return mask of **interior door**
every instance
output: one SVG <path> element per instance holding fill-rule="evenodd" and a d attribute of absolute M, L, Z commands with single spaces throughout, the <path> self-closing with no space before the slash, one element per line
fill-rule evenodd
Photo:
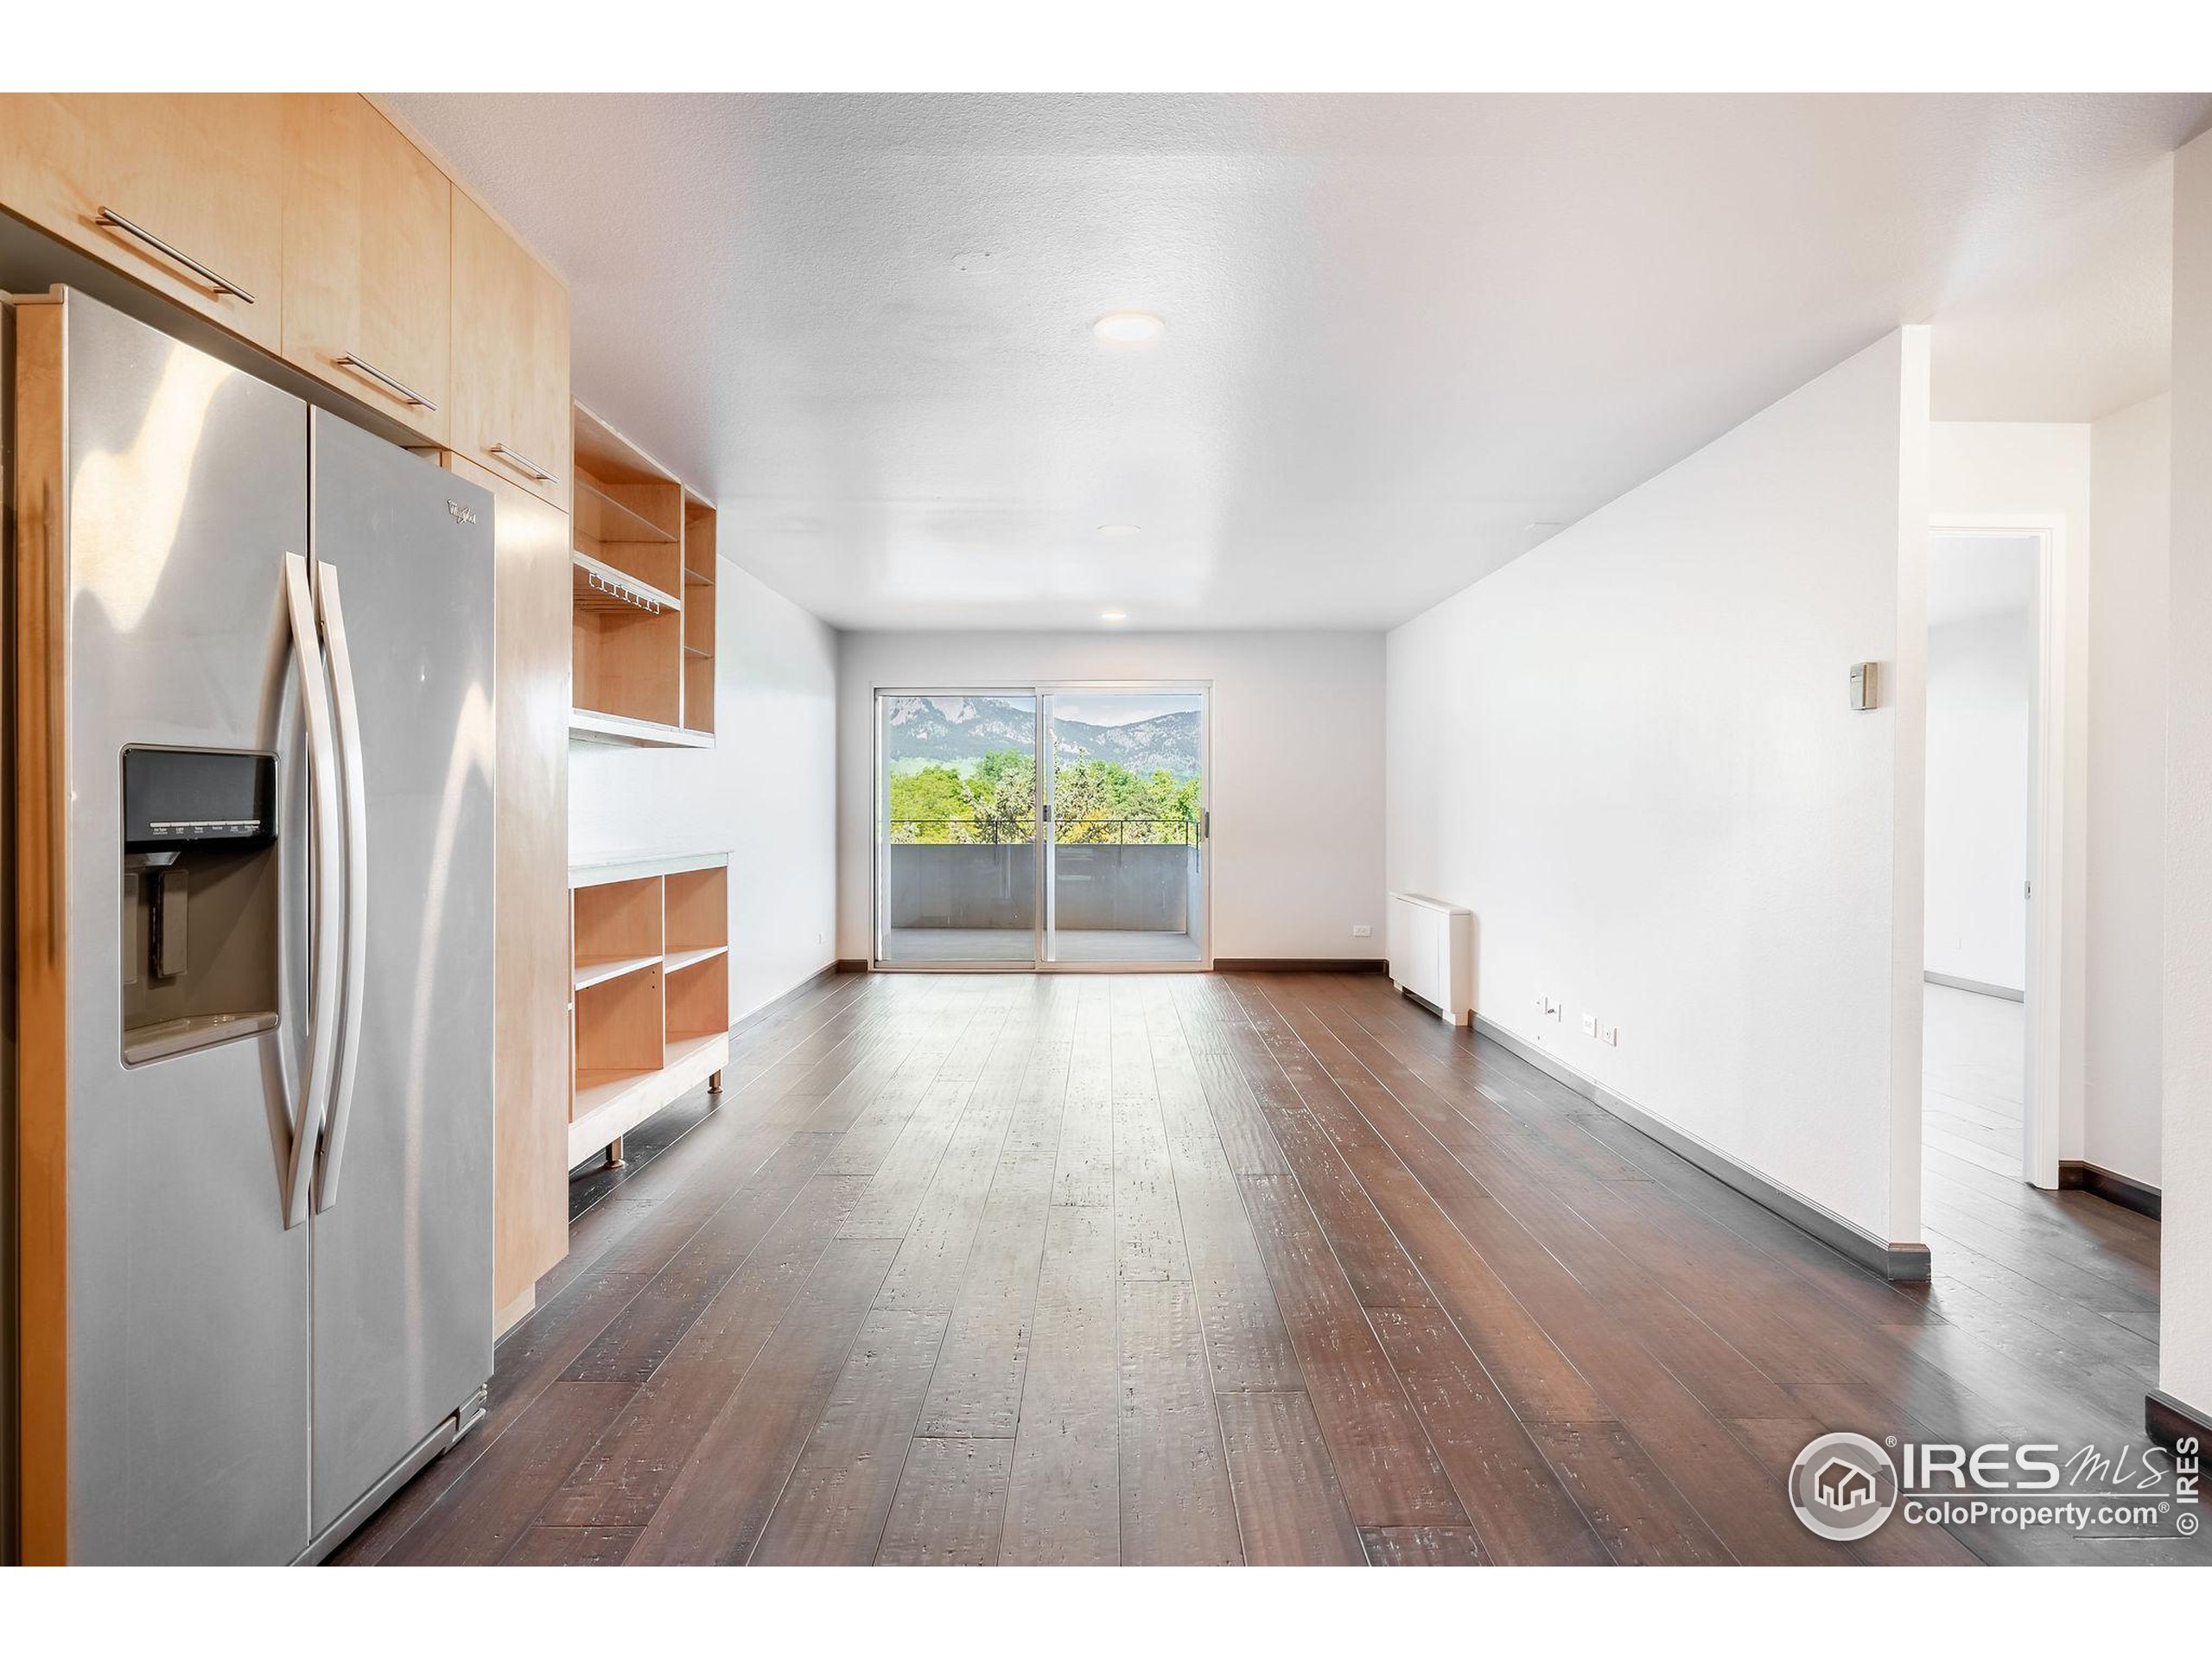
<path fill-rule="evenodd" d="M 340 606 L 322 607 L 341 742 L 350 718 L 359 753 L 346 790 L 364 808 L 347 855 L 349 887 L 359 868 L 366 901 L 347 920 L 361 928 L 358 976 L 318 1176 L 314 1225 L 314 1527 L 318 1536 L 486 1380 L 492 1366 L 494 991 L 493 900 L 493 498 L 484 490 L 317 410 L 313 416 L 313 550 L 326 594 L 334 580 Z"/>
<path fill-rule="evenodd" d="M 875 959 L 879 964 L 902 967 L 1029 969 L 1038 961 L 1039 928 L 1039 699 L 1033 690 L 878 691 L 875 861 Z"/>
<path fill-rule="evenodd" d="M 1206 691 L 1202 686 L 1126 685 L 1056 688 L 1043 695 L 1044 744 L 1046 750 L 1044 962 L 1061 967 L 1198 968 L 1205 963 L 1208 830 Z"/>

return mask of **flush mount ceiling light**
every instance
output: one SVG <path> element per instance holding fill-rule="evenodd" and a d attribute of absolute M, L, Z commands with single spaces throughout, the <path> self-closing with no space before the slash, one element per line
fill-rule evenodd
<path fill-rule="evenodd" d="M 1132 538 L 1142 534 L 1142 527 L 1133 524 L 1106 524 L 1096 526 L 1096 533 L 1102 538 L 1117 540 Z"/>
<path fill-rule="evenodd" d="M 1157 340 L 1164 333 L 1165 322 L 1155 315 L 1140 311 L 1113 312 L 1099 318 L 1093 325 L 1093 333 L 1100 340 L 1115 345 L 1147 345 Z"/>
<path fill-rule="evenodd" d="M 1116 610 L 1103 612 L 1101 617 L 1102 621 L 1110 624 L 1121 623 L 1127 620 L 1125 612 Z"/>

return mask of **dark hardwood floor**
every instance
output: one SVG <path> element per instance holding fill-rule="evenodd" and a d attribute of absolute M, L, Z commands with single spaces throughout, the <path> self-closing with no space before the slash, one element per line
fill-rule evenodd
<path fill-rule="evenodd" d="M 500 1344 L 486 1421 L 395 1497 L 340 1554 L 343 1562 L 1739 1562 L 2212 1560 L 2202 1547 L 1891 1526 L 1857 1547 L 1823 1543 L 1794 1519 L 1781 1478 L 1804 1441 L 1831 1427 L 1923 1438 L 2137 1445 L 2156 1358 L 2157 1225 L 2083 1193 L 2043 1194 L 1941 1152 L 1929 1159 L 1933 1285 L 1895 1287 L 1863 1272 L 1511 1056 L 1440 1024 L 1371 976 L 851 976 L 825 982 L 739 1037 L 719 1108 L 689 1101 L 631 1140 L 629 1168 L 578 1179 L 570 1255 L 540 1284 L 540 1307 Z"/>

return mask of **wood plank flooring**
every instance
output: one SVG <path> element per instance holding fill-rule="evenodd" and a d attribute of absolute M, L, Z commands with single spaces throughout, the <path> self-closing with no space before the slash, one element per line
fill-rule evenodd
<path fill-rule="evenodd" d="M 2043 1194 L 1938 1147 L 1928 1155 L 1933 1285 L 1895 1287 L 1864 1273 L 1509 1054 L 1440 1023 L 1365 976 L 849 976 L 819 984 L 738 1036 L 718 1107 L 689 1100 L 630 1137 L 628 1167 L 576 1179 L 570 1255 L 540 1284 L 538 1309 L 501 1341 L 486 1421 L 393 1498 L 339 1554 L 341 1562 L 1330 1563 L 1382 1564 L 2212 1560 L 2206 1548 L 1890 1527 L 1858 1547 L 1815 1540 L 1790 1514 L 1780 1478 L 1804 1440 L 1832 1427 L 1933 1438 L 2135 1444 L 2156 1362 L 2157 1225 L 2082 1193 Z"/>
<path fill-rule="evenodd" d="M 2022 1168 L 2026 1053 L 2024 1007 L 2018 1001 L 1931 983 L 1923 987 L 1923 1140 L 1928 1147 L 2017 1179 Z"/>

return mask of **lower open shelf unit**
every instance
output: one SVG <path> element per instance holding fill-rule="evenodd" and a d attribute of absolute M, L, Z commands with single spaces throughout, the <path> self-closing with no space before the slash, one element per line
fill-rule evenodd
<path fill-rule="evenodd" d="M 702 1084 L 715 1085 L 730 1054 L 727 853 L 648 857 L 578 867 L 571 871 L 572 1048 L 575 1062 L 567 1156 L 571 1169 L 597 1153 L 613 1149 L 631 1129 Z"/>

